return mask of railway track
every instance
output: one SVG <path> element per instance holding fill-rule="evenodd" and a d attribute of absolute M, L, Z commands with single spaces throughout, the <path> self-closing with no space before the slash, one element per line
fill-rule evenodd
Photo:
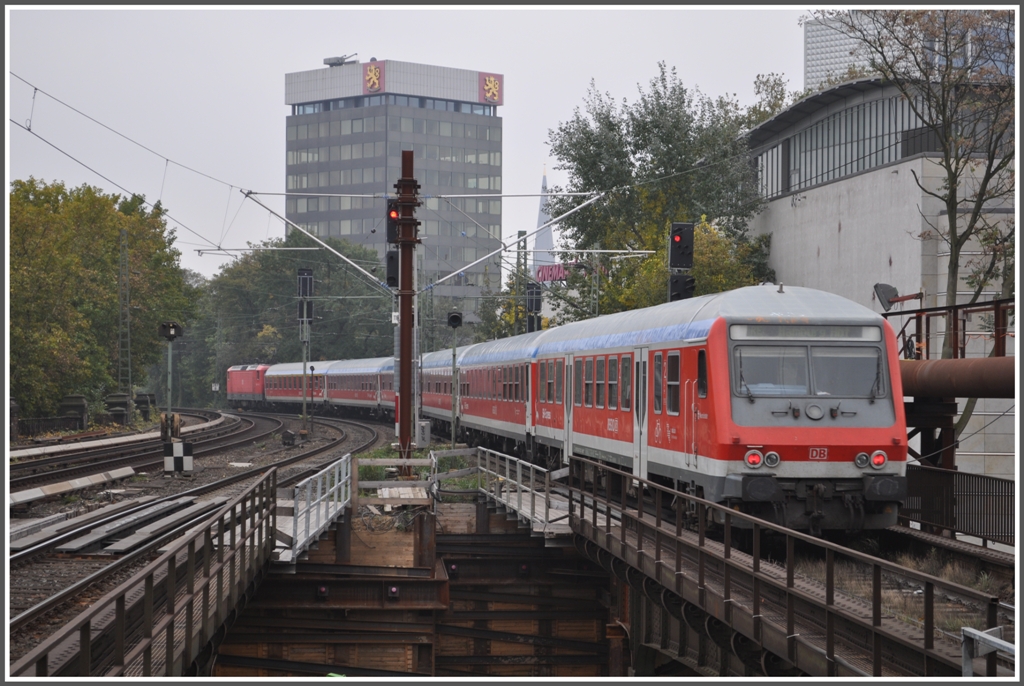
<path fill-rule="evenodd" d="M 108 441 L 99 441 L 90 445 L 74 446 L 75 450 L 26 457 L 10 464 L 10 491 L 15 492 L 62 482 L 88 475 L 130 467 L 136 470 L 149 469 L 163 465 L 163 441 L 152 434 L 136 435 L 135 440 L 119 441 L 113 445 Z M 262 426 L 250 419 L 213 413 L 207 422 L 208 426 L 198 428 L 187 435 L 187 440 L 193 444 L 194 458 L 224 450 L 272 435 L 281 425 L 280 421 L 266 422 Z"/>
<path fill-rule="evenodd" d="M 11 577 L 19 580 L 10 585 L 9 596 L 12 662 L 97 599 L 148 565 L 171 542 L 216 512 L 216 504 L 226 502 L 243 492 L 272 466 L 279 467 L 278 487 L 284 487 L 297 482 L 333 461 L 341 450 L 356 453 L 373 448 L 383 439 L 374 428 L 351 421 L 317 418 L 321 434 L 333 433 L 331 437 L 295 450 L 275 452 L 262 464 L 184 491 L 161 497 L 147 497 L 98 510 L 81 518 L 64 520 L 26 539 L 12 541 Z M 254 421 L 282 420 L 282 416 L 260 415 Z M 200 507 L 201 503 L 214 503 L 212 507 Z"/>

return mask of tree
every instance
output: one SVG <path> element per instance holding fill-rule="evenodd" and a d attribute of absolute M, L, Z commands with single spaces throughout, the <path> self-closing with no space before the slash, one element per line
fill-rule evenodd
<path fill-rule="evenodd" d="M 975 303 L 983 291 L 999 281 L 1003 294 L 1012 293 L 1012 279 L 1015 224 L 1011 214 L 993 214 L 1013 207 L 1015 188 L 1015 60 L 1014 11 L 1010 10 L 874 10 L 870 11 L 819 11 L 812 14 L 854 39 L 870 61 L 870 68 L 897 89 L 939 144 L 934 160 L 943 178 L 938 186 L 914 175 L 920 191 L 939 202 L 944 210 L 928 232 L 949 246 L 944 300 L 951 305 L 956 303 L 963 270 L 967 271 L 965 281 L 973 292 L 968 302 Z M 953 356 L 949 317 L 942 355 L 946 358 Z M 971 258 L 966 253 L 980 251 L 982 256 Z"/>
<path fill-rule="evenodd" d="M 578 107 L 571 119 L 549 132 L 549 144 L 561 170 L 568 172 L 567 186 L 552 189 L 553 193 L 589 193 L 607 191 L 607 198 L 578 211 L 560 222 L 565 247 L 577 250 L 616 250 L 655 251 L 648 259 L 631 258 L 613 261 L 610 255 L 583 260 L 590 268 L 570 277 L 563 292 L 568 300 L 577 292 L 575 308 L 563 308 L 559 318 L 571 320 L 594 310 L 588 303 L 596 269 L 600 293 L 598 310 L 606 313 L 665 302 L 666 291 L 665 249 L 670 222 L 710 217 L 722 235 L 737 245 L 748 244 L 750 248 L 740 253 L 760 264 L 755 255 L 767 247 L 766 242 L 750 243 L 746 235 L 746 223 L 762 206 L 743 135 L 750 116 L 730 97 L 711 98 L 682 84 L 674 71 L 660 63 L 659 72 L 634 103 L 616 103 L 609 95 L 600 93 L 592 82 L 582 110 Z M 560 196 L 549 201 L 549 215 L 562 215 L 584 202 L 579 196 Z"/>
<path fill-rule="evenodd" d="M 168 230 L 160 203 L 147 211 L 144 198 L 103 194 L 99 189 L 85 185 L 70 190 L 58 182 L 47 184 L 31 178 L 10 183 L 10 390 L 26 416 L 54 413 L 65 394 L 84 394 L 91 403 L 100 403 L 106 395 L 117 390 L 120 316 L 119 283 L 121 232 L 125 230 L 128 246 L 131 304 L 130 313 L 132 380 L 143 383 L 146 368 L 159 358 L 162 349 L 156 326 L 163 320 L 187 321 L 194 309 L 194 293 L 185 285 L 173 230 Z"/>

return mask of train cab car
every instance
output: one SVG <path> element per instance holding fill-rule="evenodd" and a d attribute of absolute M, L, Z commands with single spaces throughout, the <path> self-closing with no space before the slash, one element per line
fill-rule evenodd
<path fill-rule="evenodd" d="M 531 393 L 535 342 L 545 333 L 541 331 L 469 346 L 458 359 L 460 386 L 464 389 L 459 398 L 459 420 L 470 441 L 522 456 L 534 456 L 534 443 Z"/>
<path fill-rule="evenodd" d="M 264 398 L 264 377 L 269 365 L 263 364 L 231 366 L 227 371 L 226 380 L 227 400 L 234 405 L 243 408 L 248 408 L 262 405 Z"/>
<path fill-rule="evenodd" d="M 264 389 L 266 402 L 278 406 L 287 406 L 301 410 L 303 399 L 303 363 L 288 363 L 272 365 L 266 370 Z M 332 362 L 307 362 L 305 366 L 306 402 L 321 403 L 325 400 L 325 376 Z M 310 371 L 312 366 L 316 371 Z"/>
<path fill-rule="evenodd" d="M 336 361 L 328 368 L 326 378 L 328 402 L 335 407 L 365 412 L 379 413 L 381 403 L 380 376 L 382 368 L 391 364 L 391 358 L 382 358 Z"/>
<path fill-rule="evenodd" d="M 794 528 L 818 532 L 824 529 L 878 529 L 896 524 L 899 503 L 906 498 L 907 436 L 895 333 L 885 319 L 871 310 L 845 298 L 817 290 L 791 287 L 762 286 L 736 290 L 706 305 L 718 315 L 709 334 L 709 386 L 714 392 L 714 412 L 725 419 L 710 438 L 717 444 L 717 460 L 739 466 L 719 476 L 708 471 L 708 484 L 719 500 L 740 505 L 743 510 Z"/>
<path fill-rule="evenodd" d="M 906 435 L 894 332 L 879 314 L 841 297 L 815 290 L 768 285 L 750 287 L 570 324 L 545 332 L 536 344 L 537 374 L 543 364 L 547 386 L 554 367 L 553 403 L 535 404 L 537 442 L 554 450 L 611 462 L 700 497 L 802 530 L 883 528 L 896 522 L 898 504 L 905 496 Z M 559 408 L 557 383 L 561 378 L 567 393 Z M 565 379 L 558 373 L 558 361 L 564 362 Z"/>

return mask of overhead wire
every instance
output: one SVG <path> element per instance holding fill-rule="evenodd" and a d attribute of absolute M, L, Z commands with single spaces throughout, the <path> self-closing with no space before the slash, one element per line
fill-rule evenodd
<path fill-rule="evenodd" d="M 133 197 L 137 197 L 142 199 L 143 204 L 155 209 L 156 205 L 144 199 L 144 195 L 136 193 L 119 184 L 83 162 L 72 155 L 28 128 L 24 126 L 12 119 L 8 119 L 11 123 L 26 131 L 51 147 L 109 183 Z M 168 213 L 164 212 L 164 216 L 173 221 L 182 228 L 213 245 L 214 243 L 175 218 Z"/>

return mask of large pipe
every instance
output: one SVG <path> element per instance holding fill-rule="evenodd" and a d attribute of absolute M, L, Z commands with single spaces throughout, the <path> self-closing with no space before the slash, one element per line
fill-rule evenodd
<path fill-rule="evenodd" d="M 904 395 L 910 397 L 1015 398 L 1015 357 L 984 357 L 986 358 L 919 360 L 899 360 Z"/>

